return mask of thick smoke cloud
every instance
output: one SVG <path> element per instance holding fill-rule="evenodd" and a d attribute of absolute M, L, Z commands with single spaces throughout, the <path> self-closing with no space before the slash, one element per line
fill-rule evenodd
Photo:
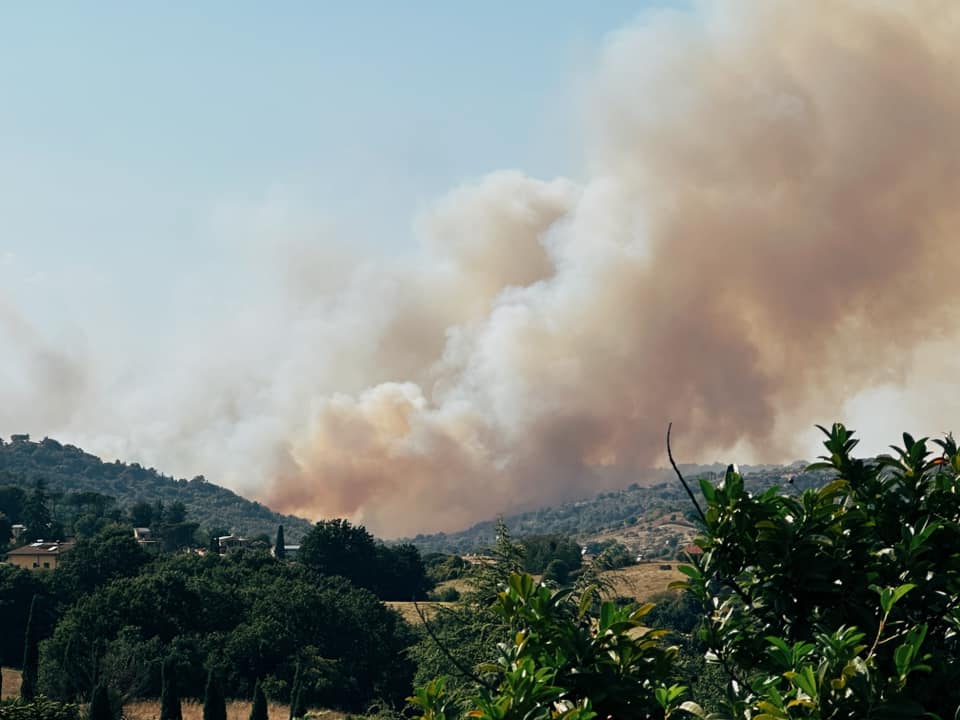
<path fill-rule="evenodd" d="M 313 517 L 349 516 L 384 536 L 456 528 L 503 511 L 576 497 L 631 481 L 641 469 L 662 463 L 665 424 L 672 419 L 688 459 L 710 460 L 731 449 L 765 460 L 793 459 L 796 430 L 840 417 L 848 399 L 948 367 L 928 347 L 952 348 L 957 292 L 960 166 L 959 8 L 951 3 L 804 3 L 707 4 L 694 14 L 658 14 L 610 38 L 588 96 L 588 177 L 582 182 L 536 180 L 513 171 L 495 173 L 450 192 L 417 219 L 423 253 L 407 265 L 336 259 L 337 272 L 310 273 L 314 251 L 292 239 L 284 252 L 287 292 L 276 304 L 252 314 L 189 367 L 181 367 L 162 408 L 145 390 L 133 416 L 168 418 L 124 440 L 132 450 L 151 448 L 158 463 L 170 455 L 217 480 L 255 493 L 274 508 Z"/>

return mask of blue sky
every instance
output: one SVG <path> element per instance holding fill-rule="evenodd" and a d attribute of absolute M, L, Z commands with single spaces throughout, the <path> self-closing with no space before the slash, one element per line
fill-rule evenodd
<path fill-rule="evenodd" d="M 229 251 L 206 231 L 218 207 L 254 205 L 277 191 L 333 222 L 348 239 L 386 252 L 401 252 L 411 243 L 409 225 L 416 209 L 457 183 L 495 169 L 517 167 L 535 176 L 577 175 L 581 160 L 576 141 L 578 77 L 589 69 L 605 35 L 630 22 L 645 8 L 645 3 L 613 1 L 601 3 L 566 2 L 410 3 L 378 2 L 32 3 L 8 4 L 0 12 L 0 240 L 0 254 L 14 255 L 22 275 L 90 273 L 104 290 L 128 294 L 147 285 L 177 287 L 182 272 L 223 272 Z M 45 301 L 20 287 L 20 301 L 40 307 Z"/>

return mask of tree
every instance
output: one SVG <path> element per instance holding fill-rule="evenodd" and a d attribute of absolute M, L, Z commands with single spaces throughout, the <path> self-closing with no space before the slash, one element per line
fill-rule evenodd
<path fill-rule="evenodd" d="M 342 519 L 319 521 L 302 540 L 297 556 L 298 560 L 319 573 L 326 575 L 338 575 L 346 578 L 359 587 L 374 589 L 377 583 L 376 569 L 377 557 L 377 549 L 373 536 L 362 526 L 353 526 L 348 520 Z"/>
<path fill-rule="evenodd" d="M 377 581 L 374 590 L 382 600 L 405 601 L 425 599 L 434 585 L 428 576 L 419 551 L 413 544 L 404 543 L 391 547 L 380 543 L 377 547 L 376 561 Z"/>
<path fill-rule="evenodd" d="M 532 535 L 524 537 L 520 540 L 525 552 L 524 568 L 526 572 L 537 574 L 542 573 L 553 560 L 562 560 L 570 571 L 579 569 L 582 562 L 582 557 L 580 545 L 571 539 L 554 533 L 553 535 Z"/>
<path fill-rule="evenodd" d="M 276 540 L 274 546 L 274 556 L 279 560 L 284 560 L 286 557 L 285 547 L 284 530 L 283 525 L 279 525 L 276 536 Z"/>
<path fill-rule="evenodd" d="M 139 501 L 130 507 L 129 513 L 130 523 L 135 527 L 142 527 L 149 528 L 153 524 L 154 518 L 154 506 L 147 502 L 143 501 Z"/>
<path fill-rule="evenodd" d="M 226 704 L 223 689 L 218 672 L 214 668 L 210 668 L 208 675 L 203 706 L 203 720 L 226 720 Z"/>
<path fill-rule="evenodd" d="M 12 528 L 12 524 L 7 515 L 0 511 L 0 552 L 5 551 L 11 538 Z"/>
<path fill-rule="evenodd" d="M 268 712 L 267 701 L 260 681 L 258 680 L 255 685 L 252 706 L 249 720 L 268 720 Z"/>
<path fill-rule="evenodd" d="M 69 553 L 65 554 L 61 563 L 55 572 L 55 582 L 62 593 L 67 597 L 74 600 L 113 579 L 134 576 L 150 559 L 147 553 L 133 537 L 128 527 L 121 525 L 108 525 L 94 537 L 80 539 Z"/>
<path fill-rule="evenodd" d="M 21 681 L 20 696 L 25 700 L 33 700 L 37 693 L 39 655 L 40 625 L 41 621 L 40 614 L 41 610 L 39 596 L 34 595 L 30 608 L 25 634 Z"/>
<path fill-rule="evenodd" d="M 161 680 L 162 685 L 160 715 L 160 720 L 182 720 L 182 711 L 177 681 L 176 662 L 174 658 L 168 657 L 162 665 Z"/>
<path fill-rule="evenodd" d="M 676 649 L 664 647 L 658 642 L 661 632 L 644 628 L 644 619 L 651 605 L 618 607 L 612 602 L 602 602 L 595 617 L 590 613 L 591 603 L 573 595 L 569 589 L 555 590 L 536 583 L 530 574 L 512 574 L 491 608 L 510 630 L 511 642 L 500 643 L 495 661 L 481 666 L 489 678 L 466 699 L 467 717 L 489 720 L 547 720 L 560 717 L 570 720 L 587 720 L 598 717 L 628 718 L 661 717 L 676 709 L 686 689 L 670 682 Z M 455 716 L 444 682 L 423 687 L 410 699 L 427 720 Z"/>
<path fill-rule="evenodd" d="M 0 563 L 0 612 L 3 618 L 3 632 L 0 632 L 0 664 L 7 666 L 20 666 L 24 656 L 24 644 L 31 606 L 36 595 L 46 596 L 47 588 L 41 575 L 9 564 Z"/>
<path fill-rule="evenodd" d="M 92 698 L 89 711 L 88 720 L 114 720 L 113 711 L 107 686 L 103 683 L 99 683 L 95 689 Z"/>
<path fill-rule="evenodd" d="M 756 496 L 746 491 L 737 469 L 731 465 L 719 485 L 700 481 L 707 508 L 698 511 L 704 527 L 697 543 L 704 552 L 682 569 L 689 578 L 682 586 L 706 611 L 701 636 L 729 679 L 725 698 L 717 709 L 725 716 L 826 719 L 953 717 L 959 712 L 956 689 L 960 683 L 960 564 L 960 453 L 952 436 L 935 442 L 940 451 L 932 455 L 926 438 L 915 439 L 907 433 L 894 455 L 860 460 L 851 455 L 859 440 L 841 424 L 824 431 L 826 454 L 810 469 L 830 472 L 829 482 L 795 497 L 772 489 Z M 688 704 L 688 711 L 706 718 L 710 709 Z"/>
<path fill-rule="evenodd" d="M 295 670 L 293 682 L 290 695 L 290 720 L 304 717 L 306 710 L 305 711 L 303 692 L 303 670 L 302 665 L 298 663 Z"/>

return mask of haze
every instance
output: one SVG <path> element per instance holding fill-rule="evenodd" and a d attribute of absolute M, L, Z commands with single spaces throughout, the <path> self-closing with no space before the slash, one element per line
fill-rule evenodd
<path fill-rule="evenodd" d="M 662 464 L 665 424 L 675 422 L 676 449 L 684 461 L 787 461 L 816 454 L 815 422 L 845 421 L 866 435 L 865 451 L 879 451 L 903 430 L 936 434 L 954 427 L 955 328 L 959 97 L 955 76 L 960 9 L 949 3 L 730 3 L 683 6 L 489 3 L 469 13 L 440 3 L 347 7 L 289 4 L 280 9 L 228 3 L 162 10 L 103 3 L 94 8 L 6 8 L 0 12 L 0 191 L 0 435 L 26 431 L 187 477 L 199 473 L 281 510 L 313 518 L 347 516 L 386 536 L 462 527 L 473 521 L 629 484 L 646 468 Z"/>

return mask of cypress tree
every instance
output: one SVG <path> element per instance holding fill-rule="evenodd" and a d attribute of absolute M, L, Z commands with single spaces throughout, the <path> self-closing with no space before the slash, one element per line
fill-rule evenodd
<path fill-rule="evenodd" d="M 285 548 L 284 529 L 282 524 L 278 527 L 274 549 L 274 555 L 279 560 L 285 559 Z"/>
<path fill-rule="evenodd" d="M 294 718 L 302 718 L 305 714 L 305 709 L 303 705 L 302 678 L 302 674 L 301 665 L 298 663 L 296 667 L 290 698 L 290 720 L 294 720 Z"/>
<path fill-rule="evenodd" d="M 254 696 L 249 720 L 268 720 L 268 711 L 266 698 L 259 680 L 255 684 Z"/>
<path fill-rule="evenodd" d="M 113 720 L 113 712 L 108 690 L 105 684 L 101 682 L 96 687 L 93 693 L 89 711 L 89 720 Z"/>
<path fill-rule="evenodd" d="M 33 700 L 37 693 L 39 622 L 40 602 L 38 596 L 34 595 L 31 602 L 24 642 L 24 655 L 22 667 L 22 675 L 20 695 L 24 700 Z"/>
<path fill-rule="evenodd" d="M 226 720 L 226 704 L 222 685 L 220 681 L 219 675 L 213 667 L 209 671 L 206 685 L 203 712 L 203 720 Z"/>
<path fill-rule="evenodd" d="M 182 715 L 180 699 L 177 684 L 175 660 L 171 657 L 166 660 L 162 667 L 161 681 L 162 685 L 161 696 L 160 720 L 182 720 Z"/>

